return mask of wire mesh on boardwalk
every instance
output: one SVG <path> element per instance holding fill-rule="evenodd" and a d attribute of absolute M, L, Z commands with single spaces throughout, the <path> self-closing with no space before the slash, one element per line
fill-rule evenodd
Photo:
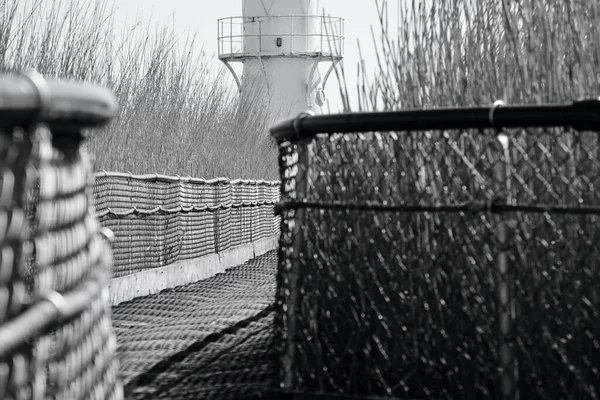
<path fill-rule="evenodd" d="M 413 398 L 479 399 L 554 398 L 598 398 L 600 394 L 600 268 L 600 151 L 598 133 L 599 102 L 593 101 L 563 106 L 441 110 L 304 117 L 275 126 L 271 132 L 279 140 L 282 199 L 278 209 L 282 216 L 275 329 L 281 385 L 285 390 Z"/>
<path fill-rule="evenodd" d="M 86 153 L 80 146 L 83 128 L 99 125 L 109 120 L 117 105 L 111 93 L 99 88 L 54 81 L 44 81 L 41 76 L 33 73 L 25 77 L 0 76 L 0 147 L 2 170 L 0 185 L 0 220 L 3 224 L 1 240 L 0 277 L 0 399 L 122 399 L 122 388 L 117 379 L 116 341 L 111 324 L 107 285 L 112 261 L 110 248 L 104 239 L 95 216 L 91 194 L 91 166 Z"/>
<path fill-rule="evenodd" d="M 118 353 L 121 364 L 121 372 L 127 398 L 133 400 L 190 399 L 254 399 L 270 388 L 275 378 L 271 343 L 273 319 L 273 296 L 275 288 L 276 251 L 270 251 L 243 264 L 229 269 L 225 272 L 204 280 L 119 304 L 113 308 L 113 319 L 119 344 Z"/>

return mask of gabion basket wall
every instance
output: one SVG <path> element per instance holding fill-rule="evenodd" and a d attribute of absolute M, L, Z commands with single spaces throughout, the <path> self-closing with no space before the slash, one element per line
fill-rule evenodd
<path fill-rule="evenodd" d="M 48 80 L 34 73 L 23 76 L 0 76 L 0 146 L 2 170 L 0 184 L 0 220 L 3 226 L 0 240 L 0 399 L 119 399 L 123 397 L 121 386 L 117 379 L 116 341 L 111 324 L 107 285 L 112 261 L 111 249 L 95 217 L 91 193 L 93 182 L 90 160 L 80 145 L 83 139 L 82 129 L 106 123 L 116 111 L 116 101 L 112 93 L 101 88 Z"/>
<path fill-rule="evenodd" d="M 599 398 L 600 385 L 600 101 L 592 100 L 566 105 L 456 109 L 302 117 L 273 126 L 272 134 L 279 141 L 282 201 L 277 210 L 282 217 L 277 288 L 277 312 L 275 333 L 281 388 L 290 392 L 444 399 Z"/>

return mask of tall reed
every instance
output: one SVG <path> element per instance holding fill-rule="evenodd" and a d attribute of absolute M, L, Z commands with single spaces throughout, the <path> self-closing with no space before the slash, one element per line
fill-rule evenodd
<path fill-rule="evenodd" d="M 233 81 L 223 68 L 215 74 L 208 56 L 203 52 L 200 40 L 193 34 L 181 38 L 176 35 L 173 22 L 158 23 L 150 19 L 141 19 L 122 27 L 116 25 L 115 18 L 117 10 L 115 4 L 105 0 L 53 0 L 49 2 L 38 0 L 0 0 L 0 72 L 34 68 L 48 76 L 95 82 L 108 86 L 116 93 L 121 107 L 119 115 L 107 128 L 93 134 L 87 144 L 96 156 L 96 168 L 137 173 L 151 172 L 208 177 L 225 176 L 235 178 L 276 179 L 276 152 L 268 135 L 269 117 L 255 104 L 237 105 L 238 94 Z"/>
<path fill-rule="evenodd" d="M 380 24 L 372 29 L 372 42 L 376 49 L 377 59 L 359 64 L 359 82 L 356 94 L 363 109 L 388 109 L 491 104 L 494 100 L 501 99 L 508 103 L 533 103 L 570 101 L 582 97 L 597 97 L 600 92 L 600 76 L 597 72 L 600 65 L 600 46 L 597 40 L 600 34 L 600 28 L 596 22 L 600 16 L 600 6 L 595 2 L 580 0 L 559 3 L 548 0 L 502 1 L 456 0 L 446 1 L 413 1 L 398 2 L 398 16 L 388 15 L 387 0 L 374 0 L 380 16 Z M 397 21 L 398 27 L 397 34 L 388 27 Z M 375 74 L 370 71 L 375 66 Z"/>

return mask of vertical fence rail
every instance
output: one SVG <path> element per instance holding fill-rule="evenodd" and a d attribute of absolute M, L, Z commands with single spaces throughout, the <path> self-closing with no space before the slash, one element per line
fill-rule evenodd
<path fill-rule="evenodd" d="M 303 247 L 303 229 L 305 229 L 304 221 L 306 217 L 304 209 L 293 210 L 293 218 L 295 223 L 291 228 L 290 235 L 292 239 L 288 256 L 291 262 L 288 266 L 290 292 L 283 307 L 286 311 L 286 319 L 289 325 L 291 335 L 287 337 L 283 359 L 284 381 L 284 387 L 294 387 L 296 379 L 292 366 L 296 364 L 297 357 L 296 338 L 293 333 L 297 331 L 296 323 L 301 301 L 300 287 L 299 283 L 304 272 L 301 262 Z M 297 167 L 287 179 L 287 186 L 282 196 L 298 199 L 306 196 L 308 187 L 307 172 L 307 167 L 310 163 L 310 143 L 304 142 L 298 142 L 296 151 L 292 158 Z"/>
<path fill-rule="evenodd" d="M 518 400 L 517 378 L 518 370 L 516 364 L 514 348 L 513 315 L 514 302 L 513 267 L 511 261 L 511 228 L 507 220 L 507 214 L 495 214 L 498 252 L 496 259 L 496 276 L 497 280 L 496 287 L 498 314 L 498 342 L 499 368 L 501 372 L 500 392 L 502 400 Z M 510 172 L 511 167 L 508 136 L 501 131 L 497 136 L 496 146 L 498 155 L 498 159 L 494 164 L 495 169 L 494 173 L 497 186 L 496 191 L 499 196 L 499 200 L 506 204 L 511 204 Z"/>

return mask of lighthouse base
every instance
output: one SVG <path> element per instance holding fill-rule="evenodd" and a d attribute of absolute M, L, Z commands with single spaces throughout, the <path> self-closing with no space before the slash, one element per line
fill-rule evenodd
<path fill-rule="evenodd" d="M 245 103 L 267 108 L 273 121 L 297 115 L 304 111 L 311 111 L 318 114 L 322 112 L 315 99 L 317 92 L 315 82 L 309 82 L 310 72 L 315 60 L 308 59 L 269 58 L 265 59 L 245 60 L 241 87 L 241 99 Z"/>

